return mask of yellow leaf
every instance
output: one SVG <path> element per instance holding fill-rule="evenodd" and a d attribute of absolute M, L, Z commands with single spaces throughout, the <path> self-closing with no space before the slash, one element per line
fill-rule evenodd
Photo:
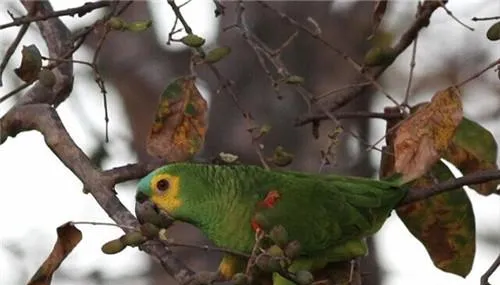
<path fill-rule="evenodd" d="M 171 162 L 176 161 L 184 161 L 189 159 L 200 150 L 203 144 L 206 131 L 206 120 L 207 104 L 194 84 L 195 78 L 191 76 L 186 76 L 177 79 L 167 86 L 161 97 L 160 103 L 157 110 L 156 116 L 147 141 L 147 150 L 149 154 L 165 159 Z"/>
<path fill-rule="evenodd" d="M 422 107 L 400 125 L 396 132 L 394 143 L 395 166 L 394 171 L 403 174 L 403 181 L 411 181 L 425 174 L 440 158 L 446 151 L 454 135 L 455 131 L 463 116 L 462 104 L 459 95 L 459 91 L 453 87 L 437 92 L 433 97 L 430 103 Z"/>

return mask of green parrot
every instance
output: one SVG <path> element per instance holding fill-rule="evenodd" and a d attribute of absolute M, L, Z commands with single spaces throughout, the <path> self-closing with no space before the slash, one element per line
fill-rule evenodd
<path fill-rule="evenodd" d="M 293 261 L 288 271 L 308 270 L 313 271 L 325 267 L 327 263 L 348 260 L 367 254 L 367 249 L 364 238 L 373 234 L 379 230 L 394 208 L 406 194 L 406 189 L 396 181 L 381 181 L 364 178 L 332 175 L 311 174 L 289 171 L 267 170 L 257 166 L 239 165 L 217 165 L 186 163 L 177 163 L 164 166 L 155 170 L 138 182 L 137 202 L 149 199 L 159 208 L 165 211 L 174 219 L 189 223 L 201 229 L 207 237 L 219 247 L 250 254 L 255 243 L 256 231 L 268 229 L 273 226 L 280 225 L 285 227 L 289 240 L 299 240 L 301 247 L 300 257 Z M 236 273 L 244 271 L 247 260 L 242 257 L 226 254 L 219 265 L 219 271 L 226 280 Z M 273 285 L 294 284 L 276 273 L 273 276 Z"/>

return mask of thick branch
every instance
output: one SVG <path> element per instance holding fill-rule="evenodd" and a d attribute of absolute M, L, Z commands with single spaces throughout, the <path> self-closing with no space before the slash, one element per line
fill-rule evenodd
<path fill-rule="evenodd" d="M 120 182 L 133 176 L 143 177 L 153 165 L 131 165 L 105 172 L 101 171 L 94 166 L 89 159 L 70 137 L 62 123 L 55 109 L 46 104 L 31 104 L 22 106 L 17 106 L 10 110 L 0 121 L 0 142 L 4 142 L 9 136 L 13 137 L 22 131 L 36 130 L 43 134 L 46 143 L 54 153 L 82 182 L 84 186 L 92 195 L 112 220 L 118 224 L 133 228 L 139 228 L 139 222 L 127 209 L 114 194 L 113 189 L 116 182 Z M 149 241 L 140 248 L 159 260 L 167 272 L 176 278 L 181 284 L 185 284 L 191 277 L 193 272 L 177 259 L 158 241 Z"/>

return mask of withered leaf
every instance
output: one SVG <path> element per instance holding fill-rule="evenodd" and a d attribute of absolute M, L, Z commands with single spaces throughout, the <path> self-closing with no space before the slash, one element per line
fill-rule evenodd
<path fill-rule="evenodd" d="M 22 59 L 21 64 L 19 68 L 14 69 L 15 74 L 21 79 L 25 82 L 30 83 L 34 81 L 38 78 L 38 74 L 41 69 L 42 65 L 42 61 L 41 54 L 37 47 L 34 45 L 27 46 L 23 46 L 22 53 Z"/>
<path fill-rule="evenodd" d="M 395 171 L 402 174 L 404 181 L 411 181 L 425 174 L 440 158 L 447 150 L 454 135 L 455 131 L 463 116 L 462 105 L 458 89 L 451 87 L 447 89 L 437 92 L 433 97 L 430 103 L 420 108 L 399 126 L 394 141 Z"/>
<path fill-rule="evenodd" d="M 69 223 L 66 223 L 57 228 L 57 234 L 58 238 L 50 254 L 44 262 L 39 268 L 28 283 L 28 285 L 48 285 L 51 283 L 52 277 L 54 273 L 59 267 L 63 261 L 71 252 L 82 239 L 82 234 L 76 227 Z"/>
<path fill-rule="evenodd" d="M 161 97 L 154 122 L 147 140 L 147 150 L 149 154 L 165 159 L 171 162 L 176 161 L 186 161 L 199 151 L 204 141 L 206 130 L 206 120 L 207 104 L 195 85 L 195 78 L 191 76 L 185 76 L 175 80 L 167 86 Z"/>
<path fill-rule="evenodd" d="M 497 143 L 493 135 L 486 129 L 477 123 L 464 117 L 456 131 L 452 141 L 447 151 L 444 155 L 445 159 L 455 165 L 464 175 L 473 173 L 477 171 L 484 170 L 499 169 L 496 163 L 497 155 Z M 482 195 L 488 195 L 494 192 L 500 182 L 499 180 L 494 180 L 485 183 L 469 186 Z"/>
<path fill-rule="evenodd" d="M 425 247 L 435 266 L 445 271 L 466 277 L 470 271 L 474 260 L 476 243 L 475 238 L 475 223 L 474 214 L 471 203 L 464 189 L 460 187 L 451 191 L 440 194 L 396 209 L 398 215 L 408 229 Z M 416 189 L 426 188 L 434 184 L 446 181 L 454 178 L 451 172 L 443 162 L 437 161 L 426 175 L 411 182 L 406 186 Z M 383 149 L 380 171 L 380 177 L 385 178 L 394 175 L 394 158 L 393 154 L 395 135 L 387 131 L 397 126 L 400 119 L 389 119 L 387 123 L 386 139 L 387 145 Z M 383 113 L 388 114 L 400 113 L 399 108 L 385 108 Z M 412 108 L 412 113 L 430 104 L 424 103 Z"/>
<path fill-rule="evenodd" d="M 410 232 L 424 245 L 435 266 L 447 272 L 456 274 L 464 277 L 469 274 L 474 260 L 476 243 L 475 236 L 475 223 L 474 214 L 471 203 L 464 189 L 458 188 L 411 204 L 399 207 L 396 212 Z M 455 177 L 443 162 L 438 161 L 426 176 L 421 177 L 412 183 L 412 188 L 425 188 L 437 183 L 446 181 Z"/>

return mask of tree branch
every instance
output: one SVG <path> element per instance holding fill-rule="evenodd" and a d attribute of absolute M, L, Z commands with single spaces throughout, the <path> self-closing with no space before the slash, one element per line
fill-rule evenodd
<path fill-rule="evenodd" d="M 98 2 L 88 2 L 81 6 L 58 11 L 54 11 L 50 13 L 42 14 L 31 16 L 30 15 L 14 18 L 12 22 L 5 24 L 0 25 L 0 30 L 10 27 L 23 25 L 45 20 L 52 18 L 56 18 L 62 16 L 73 16 L 76 14 L 81 17 L 90 12 L 96 9 L 105 7 L 110 6 L 112 2 L 108 1 L 100 1 Z"/>
<path fill-rule="evenodd" d="M 88 158 L 72 139 L 63 125 L 55 109 L 46 104 L 31 104 L 20 106 L 16 106 L 0 119 L 0 143 L 4 142 L 9 136 L 13 137 L 24 131 L 37 130 L 43 135 L 47 145 L 54 153 L 82 182 L 84 186 L 113 221 L 128 228 L 139 228 L 139 223 L 134 215 L 131 214 L 115 195 L 113 189 L 115 184 L 136 176 L 141 177 L 147 174 L 153 166 L 149 164 L 130 165 L 104 172 L 95 167 Z M 185 284 L 190 280 L 194 273 L 180 261 L 172 255 L 171 251 L 163 246 L 160 241 L 149 241 L 141 246 L 142 250 L 159 260 L 166 271 L 174 277 L 180 284 Z"/>
<path fill-rule="evenodd" d="M 393 46 L 394 58 L 395 59 L 412 43 L 417 36 L 420 30 L 428 26 L 430 22 L 430 18 L 435 10 L 440 7 L 442 1 L 433 1 L 427 0 L 422 5 L 417 12 L 417 16 L 410 27 L 405 32 L 401 37 L 396 45 Z M 349 92 L 334 97 L 328 108 L 331 113 L 346 105 L 359 95 L 366 91 L 367 88 L 371 88 L 371 86 L 363 85 L 353 87 Z M 304 115 L 298 118 L 296 125 L 302 125 L 308 123 L 318 122 L 325 119 L 319 110 L 317 113 Z M 391 61 L 376 67 L 366 69 L 365 72 L 375 79 L 376 79 L 395 61 Z M 363 79 L 353 83 L 353 85 L 366 81 Z"/>
<path fill-rule="evenodd" d="M 481 277 L 480 280 L 480 285 L 491 285 L 489 282 L 489 278 L 500 266 L 500 255 L 498 255 L 496 259 L 488 269 Z"/>
<path fill-rule="evenodd" d="M 418 201 L 423 200 L 432 196 L 436 195 L 456 189 L 460 187 L 474 185 L 483 183 L 488 182 L 494 180 L 500 179 L 500 170 L 483 170 L 485 171 L 480 171 L 458 178 L 451 179 L 447 181 L 433 185 L 429 187 L 421 188 L 416 188 L 410 189 L 406 196 L 400 204 L 400 206 L 412 203 Z M 497 191 L 493 193 L 500 195 L 500 193 L 497 189 Z"/>

